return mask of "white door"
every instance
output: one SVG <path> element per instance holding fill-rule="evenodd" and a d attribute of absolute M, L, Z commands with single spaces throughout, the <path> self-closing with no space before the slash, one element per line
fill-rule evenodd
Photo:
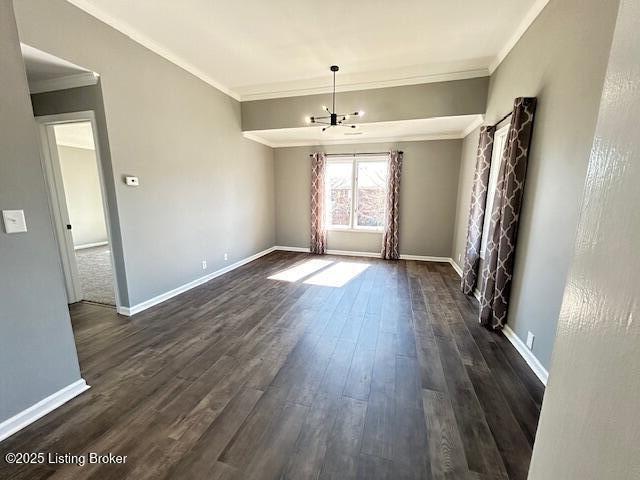
<path fill-rule="evenodd" d="M 65 280 L 65 285 L 69 304 L 82 300 L 82 290 L 75 253 L 72 234 L 72 226 L 70 222 L 58 152 L 54 128 L 54 124 L 46 124 L 42 126 L 43 158 L 45 176 L 49 189 L 51 209 L 60 253 Z"/>

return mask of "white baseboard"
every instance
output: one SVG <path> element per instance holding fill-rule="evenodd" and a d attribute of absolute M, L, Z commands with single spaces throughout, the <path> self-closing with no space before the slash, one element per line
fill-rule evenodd
<path fill-rule="evenodd" d="M 340 250 L 327 249 L 325 253 L 330 255 L 347 256 L 362 257 L 375 258 L 380 258 L 380 252 L 376 252 L 350 251 Z"/>
<path fill-rule="evenodd" d="M 532 351 L 528 349 L 526 345 L 515 333 L 508 325 L 504 325 L 503 332 L 505 336 L 515 348 L 540 380 L 546 387 L 548 378 L 548 372 L 540 362 L 534 355 Z"/>
<path fill-rule="evenodd" d="M 450 263 L 458 275 L 461 277 L 463 276 L 463 270 L 452 258 L 450 262 Z"/>
<path fill-rule="evenodd" d="M 102 241 L 104 242 L 99 242 L 84 244 L 74 246 L 74 250 L 80 250 L 84 249 L 97 247 L 101 246 L 108 245 L 108 241 Z"/>
<path fill-rule="evenodd" d="M 275 246 L 274 249 L 278 251 L 284 251 L 309 253 L 310 249 L 307 247 L 299 247 L 279 246 Z"/>
<path fill-rule="evenodd" d="M 0 423 L 0 442 L 62 405 L 91 387 L 85 383 L 84 378 L 79 380 L 65 387 L 40 401 L 28 408 L 8 419 Z"/>
<path fill-rule="evenodd" d="M 380 252 L 374 252 L 352 251 L 327 249 L 325 254 L 333 255 L 352 256 L 361 257 L 380 258 Z M 406 260 L 423 261 L 436 262 L 451 263 L 452 259 L 448 257 L 424 256 L 400 254 L 400 259 Z M 275 250 L 281 251 L 302 252 L 309 252 L 309 248 L 304 247 L 274 246 Z"/>
<path fill-rule="evenodd" d="M 276 250 L 276 247 L 271 247 L 248 257 L 243 259 L 228 266 L 213 272 L 174 289 L 154 297 L 131 307 L 118 307 L 117 312 L 126 316 L 131 316 L 154 306 L 198 286 L 248 263 L 255 260 Z"/>
<path fill-rule="evenodd" d="M 505 325 L 503 329 L 503 333 L 536 375 L 545 386 L 547 385 L 548 376 L 548 372 L 540 362 L 533 354 L 533 353 L 508 325 Z M 462 269 L 451 259 L 451 264 L 458 274 L 462 277 Z M 476 289 L 473 293 L 476 299 L 480 300 L 480 291 Z"/>
<path fill-rule="evenodd" d="M 399 259 L 405 260 L 422 261 L 431 262 L 450 263 L 451 259 L 448 257 L 429 256 L 409 255 L 401 254 Z"/>

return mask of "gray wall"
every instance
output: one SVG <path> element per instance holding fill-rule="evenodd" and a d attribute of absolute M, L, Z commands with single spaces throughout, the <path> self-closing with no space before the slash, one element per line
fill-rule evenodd
<path fill-rule="evenodd" d="M 393 148 L 405 151 L 401 183 L 400 212 L 400 254 L 449 257 L 451 252 L 461 149 L 461 140 L 443 140 L 439 141 L 403 142 L 392 144 L 340 145 L 320 147 L 296 147 L 275 149 L 276 221 L 276 244 L 282 246 L 309 247 L 310 215 L 309 211 L 310 191 L 310 165 L 309 152 L 324 151 L 329 153 L 378 152 Z M 330 231 L 328 235 L 328 249 L 368 252 L 379 252 L 381 248 L 381 233 L 343 232 Z"/>
<path fill-rule="evenodd" d="M 531 146 L 515 264 L 515 270 L 508 324 L 521 339 L 525 339 L 529 330 L 536 335 L 533 352 L 545 367 L 549 367 L 563 292 L 573 248 L 581 196 L 618 3 L 617 0 L 551 0 L 493 75 L 490 83 L 486 120 L 489 125 L 513 109 L 513 99 L 519 96 L 537 96 L 538 102 Z M 468 212 L 469 190 L 461 192 L 457 220 L 454 259 L 462 253 Z M 475 165 L 475 151 L 472 136 L 465 147 L 461 170 L 471 176 Z"/>
<path fill-rule="evenodd" d="M 457 115 L 480 114 L 485 113 L 489 77 L 471 79 L 347 92 L 336 93 L 336 102 L 338 113 L 346 113 L 363 110 L 366 114 L 362 121 L 373 122 L 403 120 Z M 331 106 L 331 94 L 301 96 L 242 102 L 242 127 L 243 131 L 296 127 L 305 126 L 304 118 L 315 113 L 320 114 L 322 105 Z"/>
<path fill-rule="evenodd" d="M 134 305 L 191 281 L 205 274 L 272 246 L 275 238 L 274 224 L 273 151 L 269 148 L 243 138 L 240 129 L 240 104 L 236 101 L 63 0 L 20 0 L 15 7 L 21 41 L 99 73 L 105 110 L 118 211 L 121 225 L 123 249 L 130 305 Z M 141 185 L 136 188 L 125 187 L 121 177 L 128 174 L 139 176 Z M 207 259 L 209 267 L 207 271 L 202 270 L 201 261 Z M 60 35 L 60 25 L 65 25 L 65 35 Z M 225 252 L 230 256 L 227 262 L 223 260 Z"/>
<path fill-rule="evenodd" d="M 121 232 L 116 189 L 117 180 L 114 175 L 102 93 L 101 84 L 99 80 L 96 85 L 87 86 L 37 94 L 31 95 L 32 108 L 35 116 L 40 116 L 92 110 L 95 115 L 100 153 L 100 160 L 105 189 L 111 232 L 111 247 L 115 262 L 114 269 L 118 285 L 118 294 L 121 305 L 130 306 L 129 299 Z"/>
<path fill-rule="evenodd" d="M 0 229 L 0 422 L 12 416 L 80 378 L 80 374 L 67 306 L 62 274 L 51 221 L 41 164 L 38 138 L 29 100 L 28 89 L 11 2 L 0 2 L 0 57 L 2 61 L 0 74 L 0 209 L 24 209 L 29 232 L 8 235 Z"/>
<path fill-rule="evenodd" d="M 640 0 L 622 0 L 587 174 L 574 255 L 563 300 L 549 383 L 545 396 L 529 476 L 530 480 L 562 479 L 567 480 L 630 480 L 640 478 L 640 421 L 638 397 L 640 390 L 640 291 L 638 286 L 640 231 L 640 136 L 637 131 L 640 120 Z"/>
<path fill-rule="evenodd" d="M 58 153 L 70 221 L 73 227 L 72 232 L 74 246 L 78 246 L 93 243 L 104 242 L 108 240 L 103 208 L 100 181 L 95 150 L 58 145 Z"/>

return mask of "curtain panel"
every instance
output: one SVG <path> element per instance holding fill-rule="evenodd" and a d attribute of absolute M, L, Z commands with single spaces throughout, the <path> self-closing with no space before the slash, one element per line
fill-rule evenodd
<path fill-rule="evenodd" d="M 324 254 L 326 250 L 325 205 L 324 207 L 325 197 L 325 185 L 326 157 L 324 153 L 314 153 L 311 157 L 311 197 L 310 201 L 311 211 L 310 248 L 310 252 L 316 254 Z"/>
<path fill-rule="evenodd" d="M 536 98 L 522 98 L 516 98 L 498 177 L 488 236 L 483 269 L 482 288 L 480 300 L 480 323 L 488 328 L 498 330 L 506 324 L 512 280 L 517 234 L 524 187 L 529 149 L 536 105 Z"/>
<path fill-rule="evenodd" d="M 399 206 L 400 184 L 403 154 L 401 152 L 393 151 L 389 154 L 388 171 L 388 182 L 386 196 L 386 206 L 384 228 L 381 256 L 383 259 L 396 260 L 400 258 L 399 249 Z"/>
<path fill-rule="evenodd" d="M 468 295 L 473 293 L 477 283 L 480 261 L 480 252 L 484 221 L 493 145 L 496 126 L 483 126 L 480 130 L 480 135 L 471 197 L 467 236 L 461 288 L 463 292 Z"/>

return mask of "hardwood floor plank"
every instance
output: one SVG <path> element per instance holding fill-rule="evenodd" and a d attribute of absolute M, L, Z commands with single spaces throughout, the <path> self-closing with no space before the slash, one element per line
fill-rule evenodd
<path fill-rule="evenodd" d="M 500 478 L 507 478 L 504 465 L 499 453 L 493 436 L 486 422 L 482 408 L 478 400 L 454 341 L 443 337 L 435 337 L 439 349 L 447 385 L 447 389 L 461 434 L 469 469 L 478 473 L 494 475 Z"/>
<path fill-rule="evenodd" d="M 369 398 L 373 365 L 375 354 L 375 350 L 369 349 L 362 346 L 356 348 L 354 353 L 349 371 L 343 391 L 343 395 L 352 398 L 365 401 Z"/>
<path fill-rule="evenodd" d="M 318 478 L 325 456 L 330 436 L 333 431 L 339 408 L 342 402 L 339 397 L 332 395 L 328 396 L 322 395 L 316 398 L 303 425 L 296 444 L 296 449 L 283 473 L 283 478 L 289 480 L 301 480 Z"/>
<path fill-rule="evenodd" d="M 245 469 L 240 473 L 240 478 L 259 478 L 267 480 L 279 479 L 288 459 L 293 453 L 295 443 L 309 410 L 306 406 L 289 403 L 285 405 L 279 417 L 274 418 Z"/>
<path fill-rule="evenodd" d="M 358 464 L 356 476 L 357 480 L 394 480 L 398 478 L 394 470 L 392 462 L 381 458 L 364 454 L 361 454 L 358 458 Z"/>
<path fill-rule="evenodd" d="M 339 412 L 333 426 L 323 464 L 318 478 L 322 480 L 335 479 L 348 479 L 355 478 L 357 474 L 358 457 L 361 446 L 361 442 L 367 404 L 359 400 L 347 397 L 342 397 L 339 407 Z"/>
<path fill-rule="evenodd" d="M 510 479 L 517 480 L 526 480 L 528 472 L 528 462 L 531 448 L 524 434 L 519 427 L 517 421 L 502 394 L 500 389 L 491 375 L 486 371 L 468 367 L 470 377 L 485 414 L 486 419 L 495 439 Z"/>
<path fill-rule="evenodd" d="M 228 464 L 241 469 L 246 466 L 258 447 L 273 418 L 278 417 L 285 405 L 286 391 L 275 387 L 270 387 L 260 399 L 242 425 L 225 448 L 219 458 L 221 462 Z"/>
<path fill-rule="evenodd" d="M 166 478 L 204 478 L 210 476 L 212 471 L 219 470 L 233 473 L 225 465 L 217 461 L 218 458 L 235 433 L 240 427 L 263 394 L 262 391 L 251 389 L 241 389 L 202 436 L 197 444 L 167 473 Z"/>
<path fill-rule="evenodd" d="M 440 391 L 422 390 L 422 396 L 424 407 L 424 413 L 427 427 L 430 467 L 434 480 L 441 480 L 458 475 L 462 476 L 468 473 L 467 462 L 459 430 L 451 404 L 446 394 Z"/>
<path fill-rule="evenodd" d="M 373 390 L 368 401 L 364 427 L 361 452 L 368 455 L 372 455 L 384 459 L 393 460 L 394 446 L 394 426 L 396 422 L 396 407 L 392 390 Z"/>

